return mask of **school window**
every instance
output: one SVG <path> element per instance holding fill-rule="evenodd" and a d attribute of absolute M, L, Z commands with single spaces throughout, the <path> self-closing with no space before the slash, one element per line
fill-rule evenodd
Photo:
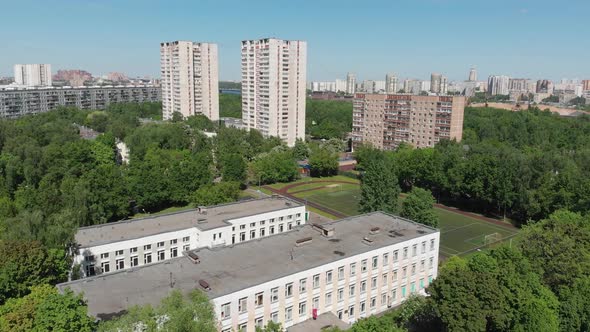
<path fill-rule="evenodd" d="M 398 261 L 398 250 L 395 250 L 393 253 L 393 261 L 394 263 Z"/>
<path fill-rule="evenodd" d="M 430 257 L 429 260 L 429 269 L 432 269 L 433 267 L 433 257 Z"/>
<path fill-rule="evenodd" d="M 426 241 L 424 241 L 423 243 L 422 241 L 421 252 L 423 255 L 426 251 Z"/>
<path fill-rule="evenodd" d="M 162 261 L 165 260 L 165 252 L 164 250 L 160 250 L 159 252 L 158 250 L 158 261 Z"/>
<path fill-rule="evenodd" d="M 417 255 L 417 246 L 415 243 L 412 247 L 412 255 L 413 257 Z"/>
<path fill-rule="evenodd" d="M 262 306 L 263 304 L 263 294 L 262 292 L 255 294 L 255 306 L 258 307 Z"/>
<path fill-rule="evenodd" d="M 151 245 L 144 245 L 144 251 L 150 251 L 151 249 Z"/>
<path fill-rule="evenodd" d="M 173 258 L 173 257 L 177 257 L 178 253 L 178 248 L 174 247 L 175 248 L 171 248 L 170 251 L 170 257 Z"/>
<path fill-rule="evenodd" d="M 402 270 L 402 278 L 406 278 L 407 276 L 407 267 L 403 267 Z"/>
<path fill-rule="evenodd" d="M 130 258 L 130 266 L 133 267 L 140 265 L 138 263 L 138 258 L 137 256 L 133 256 L 131 257 Z"/>
<path fill-rule="evenodd" d="M 278 312 L 275 312 L 271 313 L 271 319 L 274 323 L 278 323 Z"/>
<path fill-rule="evenodd" d="M 292 296 L 293 294 L 293 283 L 290 283 L 286 285 L 285 290 L 285 297 L 288 298 Z"/>
<path fill-rule="evenodd" d="M 376 307 L 376 297 L 372 297 L 370 300 L 370 308 L 372 309 Z"/>
<path fill-rule="evenodd" d="M 377 287 L 377 277 L 373 277 L 371 280 L 371 287 L 372 289 L 376 289 Z"/>
<path fill-rule="evenodd" d="M 360 302 L 360 313 L 363 314 L 365 313 L 366 309 L 366 305 L 365 301 L 361 301 L 363 302 Z"/>
<path fill-rule="evenodd" d="M 362 282 L 361 280 L 360 286 L 360 290 L 361 294 L 366 292 L 366 282 L 364 279 Z"/>
<path fill-rule="evenodd" d="M 344 278 L 344 267 L 342 266 L 338 268 L 338 278 L 339 280 L 343 280 Z"/>
<path fill-rule="evenodd" d="M 137 253 L 137 247 L 133 247 L 131 248 L 130 249 L 130 253 Z"/>
<path fill-rule="evenodd" d="M 152 261 L 152 257 L 151 253 L 147 253 L 145 254 L 144 255 L 144 264 L 150 264 Z"/>
<path fill-rule="evenodd" d="M 341 288 L 339 290 L 338 288 L 337 295 L 337 301 L 339 302 L 343 301 L 344 297 L 344 290 L 345 289 Z"/>
<path fill-rule="evenodd" d="M 171 246 L 172 245 L 177 244 L 177 239 L 173 239 L 171 240 L 170 241 Z"/>
<path fill-rule="evenodd" d="M 403 259 L 407 259 L 408 255 L 408 247 L 404 247 L 403 250 Z"/>
<path fill-rule="evenodd" d="M 415 292 L 415 284 L 413 281 L 411 284 L 411 288 L 410 292 L 413 293 Z"/>
<path fill-rule="evenodd" d="M 376 269 L 378 266 L 378 256 L 374 256 L 372 259 L 372 269 Z"/>
<path fill-rule="evenodd" d="M 365 259 L 361 261 L 361 272 L 363 273 L 367 272 L 367 259 Z"/>
<path fill-rule="evenodd" d="M 326 292 L 325 299 L 325 305 L 326 307 L 330 307 L 332 304 L 332 294 L 333 293 L 329 292 L 327 294 Z"/>
<path fill-rule="evenodd" d="M 343 310 L 339 310 L 338 309 L 337 314 L 338 319 L 342 320 L 343 318 Z"/>
<path fill-rule="evenodd" d="M 185 236 L 187 237 L 183 237 L 183 242 L 189 242 L 190 240 L 190 236 Z"/>
<path fill-rule="evenodd" d="M 392 275 L 393 282 L 396 282 L 398 277 L 398 272 L 397 270 L 393 270 L 393 277 Z"/>
<path fill-rule="evenodd" d="M 261 228 L 259 231 L 259 237 L 264 237 L 265 235 L 265 228 Z"/>
<path fill-rule="evenodd" d="M 351 263 L 350 266 L 350 276 L 352 276 L 356 275 L 356 263 Z"/>
<path fill-rule="evenodd" d="M 239 299 L 238 304 L 238 309 L 239 313 L 245 313 L 247 310 L 247 297 Z"/>
<path fill-rule="evenodd" d="M 299 316 L 306 316 L 307 310 L 306 306 L 306 302 L 304 301 L 300 303 L 299 304 Z"/>
<path fill-rule="evenodd" d="M 256 223 L 255 222 L 251 222 L 253 223 L 250 223 L 250 227 L 256 227 Z"/>
<path fill-rule="evenodd" d="M 109 253 L 102 253 L 101 255 L 101 259 L 108 259 L 109 257 Z"/>
<path fill-rule="evenodd" d="M 435 246 L 435 241 L 436 240 L 432 239 L 430 241 L 430 251 L 433 251 Z"/>
<path fill-rule="evenodd" d="M 264 226 L 265 225 L 265 221 L 263 220 L 259 222 L 261 226 Z"/>
<path fill-rule="evenodd" d="M 397 289 L 393 289 L 391 294 L 392 298 L 391 297 L 393 303 L 394 301 L 395 303 L 397 296 Z"/>
<path fill-rule="evenodd" d="M 119 270 L 124 269 L 124 259 L 117 259 L 116 262 L 116 270 Z"/>
<path fill-rule="evenodd" d="M 223 319 L 227 319 L 231 317 L 231 303 L 226 303 L 221 306 L 221 318 Z"/>
<path fill-rule="evenodd" d="M 406 296 L 406 287 L 405 285 L 401 287 L 401 292 L 402 294 L 401 293 L 402 298 L 405 298 Z"/>
<path fill-rule="evenodd" d="M 240 235 L 240 241 L 242 242 L 246 240 L 246 234 L 245 232 L 241 232 Z"/>
<path fill-rule="evenodd" d="M 240 226 L 240 230 L 243 230 L 247 227 L 245 226 L 247 225 L 243 224 L 241 225 Z"/>
<path fill-rule="evenodd" d="M 250 239 L 254 239 L 256 236 L 256 234 L 255 236 L 256 232 L 255 230 L 251 230 L 250 233 Z"/>
<path fill-rule="evenodd" d="M 312 301 L 312 308 L 315 309 L 319 309 L 319 297 L 314 297 Z"/>
<path fill-rule="evenodd" d="M 316 275 L 314 275 L 313 280 L 313 288 L 316 289 L 320 287 L 320 275 L 318 274 Z"/>
<path fill-rule="evenodd" d="M 293 308 L 291 307 L 287 307 L 285 310 L 285 321 L 289 322 L 290 321 L 292 320 L 292 312 Z"/>
<path fill-rule="evenodd" d="M 420 271 L 424 271 L 425 267 L 425 261 L 423 260 L 421 260 L 420 267 Z"/>
<path fill-rule="evenodd" d="M 275 229 L 274 225 L 271 225 L 269 228 L 269 234 L 271 234 L 271 235 L 275 233 Z"/>
<path fill-rule="evenodd" d="M 332 282 L 332 270 L 326 272 L 326 284 L 331 284 Z"/>
<path fill-rule="evenodd" d="M 278 296 L 279 288 L 277 287 L 271 289 L 271 303 L 274 303 L 278 301 Z"/>
<path fill-rule="evenodd" d="M 349 309 L 349 317 L 354 317 L 354 306 L 350 306 Z"/>
<path fill-rule="evenodd" d="M 166 242 L 161 241 L 163 242 L 158 242 L 157 245 L 158 248 L 163 247 L 164 247 L 165 243 Z"/>
<path fill-rule="evenodd" d="M 411 271 L 411 275 L 414 276 L 416 272 L 416 264 L 414 264 L 416 263 L 412 264 Z"/>
<path fill-rule="evenodd" d="M 424 280 L 422 277 L 419 282 L 419 285 L 420 289 L 424 289 Z"/>
<path fill-rule="evenodd" d="M 255 319 L 255 325 L 257 329 L 259 328 L 263 328 L 264 326 L 263 321 L 263 317 L 259 317 Z"/>
<path fill-rule="evenodd" d="M 349 288 L 349 296 L 352 297 L 355 295 L 355 285 L 350 285 Z"/>
<path fill-rule="evenodd" d="M 242 323 L 244 324 L 240 324 L 238 327 L 238 331 L 241 332 L 246 332 L 247 327 L 247 323 Z"/>
<path fill-rule="evenodd" d="M 190 245 L 186 244 L 188 245 L 184 245 L 183 247 L 183 251 L 189 251 L 190 249 Z"/>
<path fill-rule="evenodd" d="M 385 293 L 383 293 L 381 297 L 381 304 L 382 306 L 387 304 L 387 294 Z"/>
<path fill-rule="evenodd" d="M 123 250 L 117 250 L 116 252 L 116 256 L 122 256 L 123 254 Z"/>
<path fill-rule="evenodd" d="M 299 291 L 300 295 L 301 293 L 305 293 L 306 291 L 306 279 L 301 279 L 299 285 Z"/>
<path fill-rule="evenodd" d="M 382 287 L 387 287 L 388 281 L 388 276 L 386 273 L 382 275 Z"/>
<path fill-rule="evenodd" d="M 388 266 L 388 253 L 384 253 L 386 254 L 383 254 L 383 266 Z"/>
<path fill-rule="evenodd" d="M 284 230 L 284 225 L 283 224 L 279 224 L 279 233 L 282 233 Z"/>

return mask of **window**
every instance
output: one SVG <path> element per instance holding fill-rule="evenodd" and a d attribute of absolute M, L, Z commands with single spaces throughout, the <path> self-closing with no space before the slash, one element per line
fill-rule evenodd
<path fill-rule="evenodd" d="M 256 235 L 255 236 L 256 232 L 255 230 L 251 230 L 250 233 L 250 239 L 255 239 Z"/>
<path fill-rule="evenodd" d="M 355 295 L 355 285 L 353 284 L 354 285 L 350 285 L 349 288 L 349 296 L 352 297 Z"/>
<path fill-rule="evenodd" d="M 332 270 L 326 272 L 326 284 L 331 284 L 332 282 Z"/>
<path fill-rule="evenodd" d="M 278 296 L 279 288 L 277 287 L 271 289 L 271 303 L 274 303 L 278 301 Z"/>
<path fill-rule="evenodd" d="M 290 321 L 292 320 L 292 309 L 293 311 L 292 305 L 291 307 L 287 307 L 285 310 L 285 321 L 289 322 Z"/>
<path fill-rule="evenodd" d="M 384 253 L 386 254 L 383 254 L 383 266 L 388 266 L 389 261 L 388 260 L 388 253 Z"/>
<path fill-rule="evenodd" d="M 124 269 L 124 259 L 117 259 L 116 262 L 116 270 L 119 270 Z"/>
<path fill-rule="evenodd" d="M 424 289 L 424 280 L 422 277 L 419 282 L 419 285 L 420 289 Z"/>
<path fill-rule="evenodd" d="M 367 263 L 368 265 L 367 259 L 365 259 L 361 261 L 361 272 L 363 273 L 367 272 Z"/>
<path fill-rule="evenodd" d="M 366 292 L 366 280 L 362 280 L 364 281 L 361 281 L 360 286 L 360 290 L 361 294 Z"/>
<path fill-rule="evenodd" d="M 385 293 L 384 292 L 381 296 L 381 305 L 383 306 L 387 304 L 387 294 Z"/>
<path fill-rule="evenodd" d="M 354 307 L 352 304 L 349 308 L 349 317 L 354 317 Z"/>
<path fill-rule="evenodd" d="M 284 225 L 283 224 L 279 224 L 279 233 L 282 233 L 284 229 Z"/>
<path fill-rule="evenodd" d="M 240 230 L 244 230 L 246 226 L 247 225 L 244 224 L 240 225 Z"/>
<path fill-rule="evenodd" d="M 172 245 L 177 244 L 177 239 L 173 239 L 171 240 L 170 241 L 171 246 Z"/>
<path fill-rule="evenodd" d="M 239 299 L 238 304 L 238 309 L 239 313 L 245 313 L 247 310 L 247 297 L 246 297 Z"/>
<path fill-rule="evenodd" d="M 261 228 L 259 231 L 260 237 L 264 237 L 265 235 L 265 228 Z"/>
<path fill-rule="evenodd" d="M 230 318 L 231 314 L 231 303 L 226 303 L 221 306 L 221 317 L 222 319 L 226 319 Z"/>
<path fill-rule="evenodd" d="M 396 282 L 398 277 L 398 272 L 397 270 L 393 270 L 393 278 L 392 276 L 393 282 Z"/>
<path fill-rule="evenodd" d="M 414 264 L 416 263 L 412 264 L 411 271 L 411 275 L 414 276 L 416 272 L 416 264 Z"/>
<path fill-rule="evenodd" d="M 238 326 L 238 331 L 241 332 L 246 332 L 247 327 L 247 323 L 243 323 Z"/>
<path fill-rule="evenodd" d="M 398 250 L 395 250 L 393 253 L 393 261 L 394 263 L 398 261 Z"/>
<path fill-rule="evenodd" d="M 255 306 L 258 307 L 262 306 L 263 304 L 263 294 L 262 292 L 255 294 Z"/>
<path fill-rule="evenodd" d="M 431 274 L 428 278 L 429 285 L 432 281 L 433 279 L 433 277 Z"/>
<path fill-rule="evenodd" d="M 264 326 L 263 321 L 263 317 L 259 317 L 255 319 L 255 325 L 257 328 L 257 329 L 259 328 L 263 328 Z"/>
<path fill-rule="evenodd" d="M 152 261 L 152 255 L 151 253 L 147 253 L 145 254 L 144 255 L 144 264 L 150 264 Z"/>
<path fill-rule="evenodd" d="M 116 252 L 116 256 L 122 256 L 123 254 L 123 250 L 117 250 Z"/>
<path fill-rule="evenodd" d="M 313 276 L 313 288 L 316 289 L 320 287 L 320 275 L 318 274 Z"/>
<path fill-rule="evenodd" d="M 371 287 L 372 289 L 376 289 L 377 287 L 377 277 L 373 277 L 371 280 Z"/>
<path fill-rule="evenodd" d="M 187 237 L 183 237 L 182 241 L 185 242 L 189 242 L 190 240 L 190 236 L 185 236 Z"/>
<path fill-rule="evenodd" d="M 183 245 L 183 251 L 189 251 L 190 249 L 190 245 L 186 244 L 187 245 Z"/>
<path fill-rule="evenodd" d="M 109 253 L 103 253 L 99 256 L 101 256 L 101 259 L 108 259 L 109 257 Z"/>
<path fill-rule="evenodd" d="M 297 218 L 301 217 L 301 213 L 297 213 L 296 216 Z"/>
<path fill-rule="evenodd" d="M 275 233 L 275 228 L 272 224 L 269 228 L 269 234 L 271 234 L 271 235 Z"/>
<path fill-rule="evenodd" d="M 404 247 L 403 250 L 403 259 L 407 259 L 408 255 L 408 247 Z"/>
<path fill-rule="evenodd" d="M 158 261 L 162 261 L 165 260 L 165 252 L 164 250 L 160 250 L 159 252 L 158 250 Z"/>
<path fill-rule="evenodd" d="M 407 276 L 407 267 L 403 267 L 402 270 L 402 278 L 406 278 Z"/>
<path fill-rule="evenodd" d="M 241 232 L 240 235 L 240 241 L 242 242 L 246 240 L 246 234 L 245 232 Z"/>
<path fill-rule="evenodd" d="M 382 287 L 387 287 L 388 281 L 388 276 L 386 273 L 382 275 Z"/>
<path fill-rule="evenodd" d="M 425 267 L 425 260 L 421 260 L 420 267 L 420 271 L 424 271 Z"/>
<path fill-rule="evenodd" d="M 217 235 L 215 232 L 213 235 L 213 239 L 215 242 Z"/>
<path fill-rule="evenodd" d="M 378 266 L 378 256 L 374 256 L 372 259 L 372 269 L 376 269 Z"/>
<path fill-rule="evenodd" d="M 432 239 L 430 241 L 430 251 L 433 251 L 435 246 L 435 241 L 436 240 Z"/>
<path fill-rule="evenodd" d="M 256 223 L 255 222 L 251 222 L 253 223 L 250 223 L 250 227 L 253 227 L 251 228 L 256 227 Z"/>
<path fill-rule="evenodd" d="M 421 252 L 423 255 L 426 251 L 426 241 L 425 241 L 423 242 L 422 243 Z"/>
<path fill-rule="evenodd" d="M 278 323 L 278 312 L 275 312 L 271 313 L 271 319 L 274 323 Z"/>
<path fill-rule="evenodd" d="M 140 265 L 138 263 L 138 256 L 133 256 L 131 257 L 130 258 L 130 266 L 133 267 Z"/>
<path fill-rule="evenodd" d="M 293 225 L 290 221 L 287 225 L 288 230 L 292 230 L 293 226 Z"/>
<path fill-rule="evenodd" d="M 410 292 L 413 293 L 415 292 L 415 282 L 412 282 L 411 284 L 411 288 Z"/>
<path fill-rule="evenodd" d="M 429 260 L 429 269 L 432 269 L 433 267 L 433 257 L 430 257 Z"/>
<path fill-rule="evenodd" d="M 284 219 L 284 217 L 279 217 L 279 221 L 283 221 Z"/>
<path fill-rule="evenodd" d="M 95 274 L 95 265 L 93 264 L 89 265 L 87 265 L 86 268 L 86 276 L 94 276 Z"/>
<path fill-rule="evenodd" d="M 356 263 L 351 263 L 350 266 L 350 276 L 352 276 L 356 275 Z"/>
<path fill-rule="evenodd" d="M 401 287 L 401 297 L 404 298 L 406 297 L 406 287 L 405 285 Z"/>
<path fill-rule="evenodd" d="M 392 293 L 391 298 L 392 302 L 395 302 L 397 298 L 397 289 L 393 289 L 391 295 Z"/>
<path fill-rule="evenodd" d="M 365 301 L 361 301 L 363 302 L 360 302 L 360 313 L 363 314 L 365 313 L 366 309 L 366 305 Z"/>
<path fill-rule="evenodd" d="M 306 303 L 305 301 L 299 303 L 299 316 L 306 316 L 307 312 Z"/>
<path fill-rule="evenodd" d="M 285 290 L 285 297 L 287 298 L 292 296 L 293 294 L 293 283 L 290 283 L 286 285 Z"/>
<path fill-rule="evenodd" d="M 370 308 L 375 308 L 376 306 L 376 297 L 372 297 L 370 301 Z"/>
<path fill-rule="evenodd" d="M 275 221 L 274 217 L 273 219 L 272 217 L 269 221 L 270 223 L 274 223 Z"/>
<path fill-rule="evenodd" d="M 158 242 L 157 245 L 158 248 L 163 247 L 164 247 L 165 243 L 162 241 L 163 242 Z"/>
<path fill-rule="evenodd" d="M 151 245 L 144 245 L 144 251 L 148 251 L 151 250 Z"/>
<path fill-rule="evenodd" d="M 339 280 L 343 280 L 344 278 L 344 267 L 342 266 L 338 268 L 338 278 Z"/>
<path fill-rule="evenodd" d="M 417 246 L 415 243 L 412 247 L 412 257 L 413 257 L 417 255 Z"/>
<path fill-rule="evenodd" d="M 344 297 L 344 290 L 345 289 L 341 288 L 339 290 L 338 288 L 337 295 L 337 301 L 339 302 L 343 301 Z"/>
<path fill-rule="evenodd" d="M 342 320 L 343 318 L 343 310 L 339 310 L 338 309 L 337 314 L 338 319 Z"/>
<path fill-rule="evenodd" d="M 95 260 L 94 257 L 94 255 L 88 255 L 90 256 L 85 256 L 84 258 L 85 262 L 91 262 Z"/>
<path fill-rule="evenodd" d="M 261 226 L 264 226 L 265 225 L 265 221 L 263 220 L 259 222 Z"/>
<path fill-rule="evenodd" d="M 332 304 L 332 294 L 333 293 L 329 292 L 327 294 L 326 292 L 325 299 L 325 305 L 326 307 L 330 307 Z"/>
<path fill-rule="evenodd" d="M 177 257 L 178 253 L 178 248 L 176 247 L 172 248 L 170 250 L 170 256 L 171 258 L 176 257 Z"/>
<path fill-rule="evenodd" d="M 299 293 L 302 294 L 300 293 L 305 293 L 306 291 L 306 281 L 308 280 L 304 279 L 301 279 L 299 285 Z"/>
<path fill-rule="evenodd" d="M 319 297 L 314 297 L 312 301 L 312 308 L 315 309 L 319 309 Z"/>

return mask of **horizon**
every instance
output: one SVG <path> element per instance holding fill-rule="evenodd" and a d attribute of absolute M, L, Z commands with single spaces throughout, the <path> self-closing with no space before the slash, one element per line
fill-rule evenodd
<path fill-rule="evenodd" d="M 166 41 L 187 40 L 217 43 L 219 48 L 220 81 L 240 81 L 240 41 L 273 37 L 291 40 L 305 40 L 308 44 L 308 81 L 331 81 L 345 78 L 347 72 L 355 73 L 358 80 L 384 80 L 387 73 L 394 73 L 400 78 L 430 79 L 430 73 L 437 72 L 447 76 L 450 81 L 466 81 L 471 65 L 477 68 L 479 81 L 485 81 L 489 75 L 506 75 L 512 77 L 558 81 L 562 79 L 590 79 L 590 67 L 585 64 L 583 54 L 587 54 L 590 47 L 579 42 L 578 36 L 584 36 L 584 13 L 590 11 L 590 3 L 576 0 L 568 7 L 555 12 L 553 3 L 546 0 L 497 1 L 493 3 L 474 3 L 464 0 L 377 1 L 369 5 L 349 2 L 324 1 L 320 3 L 290 4 L 277 4 L 271 1 L 242 2 L 232 1 L 223 4 L 207 1 L 198 4 L 179 2 L 169 5 L 154 1 L 118 3 L 114 1 L 81 1 L 59 0 L 48 4 L 35 0 L 5 4 L 7 12 L 27 12 L 37 23 L 13 29 L 7 28 L 22 24 L 21 16 L 15 15 L 4 20 L 5 29 L 0 29 L 0 40 L 11 47 L 0 55 L 0 76 L 13 76 L 13 65 L 20 63 L 51 63 L 53 75 L 60 69 L 82 69 L 99 76 L 112 72 L 120 72 L 132 77 L 159 77 L 159 44 Z M 56 17 L 67 17 L 65 21 L 56 23 Z"/>

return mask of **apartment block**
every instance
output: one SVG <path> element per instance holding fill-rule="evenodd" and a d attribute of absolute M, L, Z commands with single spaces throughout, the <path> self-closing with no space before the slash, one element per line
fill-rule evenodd
<path fill-rule="evenodd" d="M 266 38 L 266 39 L 242 41 L 241 47 L 242 93 L 242 115 L 244 127 L 248 129 L 255 129 L 261 132 L 266 137 L 272 136 L 279 137 L 291 147 L 295 144 L 296 139 L 304 139 L 305 135 L 306 72 L 307 52 L 307 45 L 305 41 L 294 41 Z"/>
<path fill-rule="evenodd" d="M 14 67 L 14 71 L 15 83 L 18 85 L 30 87 L 50 87 L 52 84 L 51 64 L 15 64 Z"/>
<path fill-rule="evenodd" d="M 416 147 L 431 147 L 443 139 L 455 140 L 460 141 L 462 136 L 463 117 L 465 104 L 465 97 L 459 96 L 422 96 L 401 94 L 393 95 L 363 94 L 356 94 L 353 104 L 353 129 L 352 134 L 353 148 L 363 144 L 369 144 L 377 148 L 387 150 L 394 150 L 403 142 L 408 143 Z"/>
<path fill-rule="evenodd" d="M 0 89 L 0 118 L 16 118 L 25 115 L 47 112 L 61 106 L 70 107 L 76 107 L 82 109 L 106 109 L 109 104 L 114 103 L 143 102 L 157 102 L 161 100 L 161 92 L 160 87 L 152 86 L 105 86 L 103 87 L 49 88 L 32 88 L 22 89 L 8 88 Z"/>
<path fill-rule="evenodd" d="M 90 279 L 74 281 L 57 285 L 60 290 L 69 288 L 78 293 L 83 293 L 88 302 L 88 312 L 98 318 L 107 318 L 134 305 L 156 304 L 174 288 L 187 293 L 196 288 L 205 292 L 211 300 L 218 320 L 218 330 L 223 332 L 236 331 L 252 332 L 272 321 L 279 323 L 289 331 L 309 331 L 303 326 L 317 317 L 330 317 L 337 321 L 350 324 L 362 318 L 381 313 L 400 304 L 412 294 L 425 294 L 425 289 L 437 275 L 440 234 L 438 230 L 395 216 L 379 212 L 367 214 L 321 224 L 306 224 L 297 227 L 292 231 L 216 249 L 204 248 L 187 252 L 185 256 L 158 263 Z"/>
<path fill-rule="evenodd" d="M 489 76 L 488 81 L 488 87 L 487 91 L 489 95 L 508 95 L 509 93 L 509 88 L 510 78 L 507 76 Z"/>
<path fill-rule="evenodd" d="M 185 41 L 174 41 L 160 43 L 162 100 L 163 118 L 166 120 L 171 119 L 174 113 L 179 112 L 184 118 L 201 114 L 206 116 L 211 120 L 216 122 L 219 118 L 219 105 L 218 64 L 218 49 L 216 44 Z"/>
<path fill-rule="evenodd" d="M 182 252 L 204 247 L 210 248 L 235 244 L 289 231 L 296 227 L 305 223 L 307 218 L 305 206 L 289 199 L 278 196 L 269 198 L 245 201 L 209 207 L 202 207 L 180 212 L 87 227 L 79 228 L 75 236 L 76 245 L 74 263 L 80 264 L 83 275 L 87 277 L 118 271 L 167 260 L 180 256 Z"/>

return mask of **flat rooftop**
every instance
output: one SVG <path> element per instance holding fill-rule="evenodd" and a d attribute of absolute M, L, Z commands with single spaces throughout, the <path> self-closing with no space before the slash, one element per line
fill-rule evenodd
<path fill-rule="evenodd" d="M 307 224 L 295 228 L 294 230 L 230 246 L 209 249 L 205 248 L 192 251 L 199 256 L 200 264 L 194 264 L 188 257 L 184 256 L 161 262 L 94 277 L 64 283 L 57 286 L 61 291 L 69 287 L 77 293 L 83 292 L 88 302 L 89 313 L 101 319 L 107 319 L 122 312 L 130 306 L 147 304 L 156 305 L 174 288 L 186 292 L 196 288 L 200 289 L 199 280 L 205 280 L 211 288 L 206 294 L 212 299 L 270 281 L 373 250 L 437 232 L 438 230 L 395 216 L 379 212 L 367 214 L 321 224 L 324 229 L 334 229 L 334 236 L 324 237 L 320 232 L 317 225 Z M 311 242 L 296 247 L 296 240 L 311 238 Z M 364 238 L 371 239 L 370 245 Z"/>
<path fill-rule="evenodd" d="M 215 206 L 206 207 L 206 213 L 200 213 L 197 209 L 193 209 L 171 213 L 92 226 L 79 228 L 75 236 L 76 243 L 83 248 L 133 239 L 195 227 L 204 231 L 229 225 L 228 220 L 240 218 L 299 206 L 303 205 L 286 197 L 279 196 L 259 199 L 253 199 Z"/>

